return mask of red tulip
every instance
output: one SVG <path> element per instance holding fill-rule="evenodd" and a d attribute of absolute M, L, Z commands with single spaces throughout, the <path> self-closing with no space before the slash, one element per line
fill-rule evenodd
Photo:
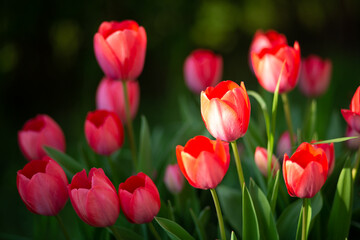
<path fill-rule="evenodd" d="M 108 78 L 104 77 L 100 83 L 97 90 L 96 97 L 96 101 L 97 109 L 102 109 L 114 112 L 119 116 L 123 124 L 127 124 L 126 123 L 125 102 L 123 92 L 123 84 L 119 81 L 112 80 Z M 131 117 L 134 118 L 136 115 L 138 109 L 140 96 L 140 90 L 138 81 L 134 80 L 135 81 L 127 81 L 128 98 L 129 100 Z"/>
<path fill-rule="evenodd" d="M 184 66 L 184 74 L 186 83 L 190 90 L 197 94 L 206 89 L 207 87 L 216 85 L 220 80 L 222 75 L 223 63 L 222 57 L 219 55 L 215 55 L 212 51 L 208 50 L 200 49 L 194 51 L 186 58 Z"/>
<path fill-rule="evenodd" d="M 285 152 L 287 155 L 291 155 L 292 151 L 291 141 L 290 139 L 290 135 L 288 131 L 286 131 L 282 133 L 278 141 L 277 146 L 277 156 L 280 157 L 284 156 Z M 294 143 L 296 139 L 296 138 L 294 135 Z"/>
<path fill-rule="evenodd" d="M 201 114 L 206 127 L 213 137 L 229 142 L 234 141 L 243 136 L 246 132 L 249 124 L 251 108 L 249 98 L 246 91 L 244 83 L 242 81 L 240 86 L 231 81 L 222 81 L 215 87 L 209 87 L 204 91 L 201 92 Z"/>
<path fill-rule="evenodd" d="M 267 149 L 261 147 L 257 147 L 255 151 L 254 159 L 257 166 L 262 174 L 266 177 L 268 176 L 268 166 Z M 274 155 L 272 155 L 271 168 L 272 172 L 275 174 L 276 174 L 280 167 L 279 163 L 277 159 Z"/>
<path fill-rule="evenodd" d="M 132 20 L 126 20 L 121 22 L 112 21 L 110 22 L 103 22 L 100 26 L 98 31 L 94 37 L 94 49 L 97 60 L 100 66 L 107 77 L 117 80 L 131 80 L 136 79 L 142 71 L 144 64 L 147 40 L 145 29 Z"/>
<path fill-rule="evenodd" d="M 344 118 L 348 125 L 349 126 L 355 130 L 355 131 L 360 132 L 360 86 L 359 86 L 356 91 L 352 99 L 349 110 L 345 109 L 342 109 L 341 111 Z"/>
<path fill-rule="evenodd" d="M 329 85 L 331 76 L 332 66 L 331 61 L 327 59 L 323 60 L 319 57 L 315 55 L 311 55 L 302 61 L 301 72 L 299 82 L 299 88 L 303 94 L 309 97 L 316 97 L 321 95 L 325 93 Z"/>
<path fill-rule="evenodd" d="M 160 198 L 159 193 L 157 188 L 151 179 L 144 173 L 141 172 L 136 175 L 130 177 L 123 183 L 119 184 L 119 194 L 121 207 L 125 215 L 129 222 L 139 224 L 151 222 L 158 213 L 160 209 Z"/>
<path fill-rule="evenodd" d="M 300 48 L 298 42 L 294 42 L 294 47 L 291 47 L 285 44 L 281 44 L 271 48 L 266 48 L 262 49 L 259 53 L 253 52 L 251 54 L 252 66 L 255 74 L 261 86 L 266 90 L 270 92 L 275 92 L 276 86 L 281 72 L 281 80 L 279 88 L 279 93 L 283 93 L 287 92 L 291 90 L 296 86 L 298 78 L 300 67 L 301 60 L 300 57 Z M 282 67 L 284 63 L 285 62 L 284 70 Z"/>
<path fill-rule="evenodd" d="M 97 153 L 103 155 L 110 155 L 121 147 L 124 141 L 124 132 L 122 124 L 119 118 L 114 112 L 110 112 L 105 110 L 97 110 L 93 112 L 89 112 L 86 118 L 85 125 L 85 135 L 88 143 L 93 150 Z"/>
<path fill-rule="evenodd" d="M 179 167 L 178 163 L 172 165 L 168 165 L 166 169 L 164 178 L 164 182 L 166 186 L 169 191 L 175 194 L 180 193 L 183 188 L 184 183 L 184 179 Z"/>
<path fill-rule="evenodd" d="M 359 138 L 357 138 L 346 141 L 346 144 L 349 149 L 354 150 L 358 150 L 360 146 L 360 132 L 358 132 L 353 129 L 349 126 L 347 126 L 346 133 L 346 137 L 351 137 L 355 136 Z"/>
<path fill-rule="evenodd" d="M 42 114 L 35 117 L 27 121 L 23 127 L 18 133 L 18 142 L 21 150 L 25 157 L 29 160 L 37 160 L 42 158 L 47 155 L 42 146 L 48 146 L 56 149 L 63 152 L 65 151 L 65 138 L 63 133 L 61 129 L 57 123 L 50 117 L 48 115 Z"/>
<path fill-rule="evenodd" d="M 330 176 L 333 171 L 335 164 L 335 153 L 334 144 L 332 143 L 328 144 L 324 143 L 325 144 L 313 144 L 313 147 L 316 148 L 321 148 L 325 153 L 327 157 L 328 163 L 328 176 Z M 310 142 L 312 143 L 316 142 L 314 141 Z"/>
<path fill-rule="evenodd" d="M 177 159 L 180 169 L 187 180 L 193 187 L 203 189 L 211 189 L 216 187 L 222 180 L 228 169 L 230 161 L 229 144 L 220 140 L 211 140 L 203 136 L 196 136 L 188 141 L 184 147 L 179 145 L 176 148 Z"/>
<path fill-rule="evenodd" d="M 105 227 L 114 225 L 120 213 L 120 208 L 119 199 L 115 188 L 102 169 L 92 168 L 87 177 L 85 169 L 74 176 L 71 182 L 68 186 L 69 195 L 73 207 L 78 216 L 86 223 L 95 227 Z"/>
<path fill-rule="evenodd" d="M 17 187 L 20 195 L 27 208 L 32 212 L 37 214 L 51 216 L 57 215 L 67 202 L 68 196 L 67 187 L 68 181 L 64 172 L 60 165 L 49 157 L 45 156 L 42 160 L 34 160 L 25 165 L 25 167 L 17 172 Z"/>
<path fill-rule="evenodd" d="M 279 45 L 287 44 L 287 40 L 285 36 L 273 30 L 268 30 L 265 34 L 262 30 L 258 30 L 255 34 L 250 47 L 249 56 L 249 60 L 250 66 L 252 70 L 251 57 L 252 53 L 256 53 L 259 54 L 263 48 L 273 48 Z"/>
<path fill-rule="evenodd" d="M 294 154 L 289 158 L 287 154 L 284 155 L 283 168 L 283 175 L 285 182 L 289 195 L 294 196 L 301 198 L 312 198 L 321 188 L 325 182 L 327 178 L 328 172 L 328 163 L 326 155 L 324 151 L 320 148 L 316 149 L 311 144 L 307 143 L 302 143 L 298 148 Z"/>

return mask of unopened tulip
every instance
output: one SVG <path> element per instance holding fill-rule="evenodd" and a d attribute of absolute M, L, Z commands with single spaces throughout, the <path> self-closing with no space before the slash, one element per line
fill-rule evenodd
<path fill-rule="evenodd" d="M 93 150 L 97 153 L 101 155 L 110 155 L 121 147 L 124 141 L 124 133 L 123 126 L 120 119 L 114 112 L 110 112 L 105 110 L 97 110 L 93 112 L 89 112 L 86 118 L 85 125 L 85 135 L 88 143 Z"/>
<path fill-rule="evenodd" d="M 223 61 L 221 55 L 216 55 L 210 50 L 199 49 L 194 51 L 186 58 L 184 66 L 184 73 L 185 81 L 190 90 L 197 94 L 206 89 L 207 87 L 216 85 L 220 80 L 222 75 L 223 65 Z"/>
<path fill-rule="evenodd" d="M 151 179 L 144 173 L 141 172 L 136 175 L 130 177 L 123 183 L 119 184 L 119 195 L 121 207 L 122 210 L 129 222 L 139 224 L 151 222 L 158 213 L 160 209 L 160 198 L 158 190 L 156 186 Z"/>
<path fill-rule="evenodd" d="M 255 151 L 254 159 L 257 166 L 262 174 L 266 177 L 268 176 L 268 166 L 267 149 L 261 147 L 257 147 Z M 276 174 L 280 167 L 279 164 L 278 159 L 273 155 L 272 154 L 271 167 L 271 172 L 272 170 L 273 174 Z"/>
<path fill-rule="evenodd" d="M 71 182 L 68 186 L 69 195 L 73 207 L 78 216 L 86 223 L 95 227 L 105 227 L 114 225 L 120 213 L 120 208 L 119 199 L 115 188 L 102 169 L 92 168 L 87 177 L 85 169 L 74 176 Z"/>
<path fill-rule="evenodd" d="M 287 155 L 291 155 L 293 151 L 292 150 L 291 142 L 290 137 L 290 135 L 288 131 L 286 131 L 282 133 L 278 141 L 277 146 L 277 156 L 279 157 L 283 157 L 286 152 Z M 294 139 L 295 141 L 295 137 L 294 135 Z"/>
<path fill-rule="evenodd" d="M 211 140 L 203 136 L 196 136 L 188 141 L 184 147 L 179 145 L 176 148 L 176 153 L 177 159 L 180 169 L 187 180 L 188 180 L 189 184 L 196 188 L 205 189 L 211 189 L 216 187 L 222 180 L 228 169 L 230 161 L 229 145 L 227 142 L 223 142 L 219 139 L 215 140 Z"/>
<path fill-rule="evenodd" d="M 166 186 L 169 191 L 175 194 L 180 193 L 183 188 L 184 182 L 184 178 L 182 174 L 178 165 L 179 164 L 174 164 L 172 165 L 168 165 L 166 169 L 164 178 L 164 182 Z"/>
<path fill-rule="evenodd" d="M 326 154 L 328 162 L 328 176 L 330 176 L 333 171 L 335 164 L 335 154 L 334 143 L 328 143 L 330 144 L 325 143 L 323 144 L 313 144 L 313 147 L 317 148 L 321 148 Z M 312 143 L 316 142 L 314 141 L 310 142 Z"/>
<path fill-rule="evenodd" d="M 283 175 L 285 182 L 289 195 L 294 196 L 301 198 L 311 198 L 316 195 L 326 181 L 328 173 L 328 165 L 327 158 L 325 153 L 322 149 L 318 148 L 314 148 L 311 144 L 307 143 L 302 143 L 291 157 L 291 158 L 286 154 L 284 155 L 283 168 Z"/>
<path fill-rule="evenodd" d="M 29 160 L 37 160 L 42 158 L 47 155 L 43 147 L 48 146 L 56 149 L 63 152 L 65 151 L 65 138 L 63 133 L 61 129 L 57 123 L 53 119 L 47 115 L 41 114 L 27 121 L 23 127 L 18 133 L 18 142 L 21 150 L 25 157 Z"/>
<path fill-rule="evenodd" d="M 252 66 L 255 74 L 261 86 L 266 90 L 270 92 L 274 93 L 279 79 L 281 78 L 279 89 L 279 94 L 284 93 L 289 91 L 293 89 L 297 84 L 301 61 L 300 56 L 300 48 L 298 42 L 295 42 L 293 48 L 285 44 L 281 44 L 274 47 L 262 49 L 259 53 L 253 52 L 251 54 Z"/>
<path fill-rule="evenodd" d="M 57 215 L 67 202 L 68 196 L 67 187 L 68 181 L 64 172 L 60 165 L 49 157 L 45 156 L 42 160 L 37 160 L 31 161 L 21 170 L 17 171 L 17 187 L 20 195 L 27 208 L 32 212 L 37 214 L 51 216 Z"/>
<path fill-rule="evenodd" d="M 349 127 L 350 127 L 355 130 L 355 131 L 360 132 L 360 86 L 359 86 L 356 91 L 352 99 L 349 110 L 345 109 L 342 109 L 341 111 L 343 116 Z"/>
<path fill-rule="evenodd" d="M 123 91 L 123 84 L 119 81 L 112 80 L 108 78 L 104 77 L 100 83 L 97 90 L 96 97 L 96 101 L 97 109 L 102 109 L 114 112 L 119 116 L 123 124 L 126 124 L 125 101 Z M 140 94 L 140 90 L 138 81 L 134 80 L 135 81 L 128 81 L 124 84 L 127 84 L 128 98 L 130 106 L 130 114 L 133 119 L 136 116 L 139 104 Z"/>
<path fill-rule="evenodd" d="M 252 41 L 250 48 L 249 55 L 249 60 L 250 66 L 252 70 L 251 58 L 251 54 L 254 53 L 259 53 L 265 48 L 273 48 L 279 45 L 286 44 L 287 44 L 287 40 L 285 36 L 273 30 L 268 30 L 265 34 L 262 30 L 258 30 L 255 34 Z"/>
<path fill-rule="evenodd" d="M 112 79 L 125 81 L 136 79 L 142 71 L 144 63 L 146 50 L 147 39 L 145 29 L 132 20 L 124 20 L 126 21 L 118 22 L 114 21 L 102 23 L 94 37 L 94 48 L 96 57 L 99 64 L 106 76 Z"/>
<path fill-rule="evenodd" d="M 299 88 L 303 94 L 309 97 L 317 97 L 325 93 L 328 88 L 330 82 L 332 67 L 331 61 L 327 59 L 323 60 L 319 57 L 315 55 L 311 55 L 302 61 L 300 77 L 299 82 Z"/>
<path fill-rule="evenodd" d="M 359 137 L 357 138 L 346 141 L 346 144 L 349 149 L 354 150 L 358 150 L 360 147 L 360 132 L 355 131 L 354 129 L 349 126 L 348 126 L 346 130 L 346 137 Z"/>
<path fill-rule="evenodd" d="M 251 107 L 248 95 L 243 82 L 242 81 L 240 86 L 234 82 L 230 81 L 223 81 L 214 87 L 209 87 L 204 91 L 201 92 L 201 114 L 206 127 L 210 134 L 216 138 L 224 141 L 231 142 L 236 140 L 241 137 L 246 133 L 249 124 Z"/>

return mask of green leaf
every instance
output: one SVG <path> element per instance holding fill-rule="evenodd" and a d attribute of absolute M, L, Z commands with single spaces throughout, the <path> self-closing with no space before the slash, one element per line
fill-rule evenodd
<path fill-rule="evenodd" d="M 193 210 L 191 209 L 190 208 L 190 212 L 196 228 L 196 230 L 198 234 L 200 240 L 205 240 L 206 238 L 204 227 L 196 216 Z"/>
<path fill-rule="evenodd" d="M 170 238 L 174 239 L 183 240 L 194 240 L 194 238 L 183 228 L 175 222 L 172 221 L 164 218 L 159 217 L 155 217 L 155 219 L 162 228 L 166 231 Z"/>
<path fill-rule="evenodd" d="M 275 212 L 275 208 L 278 194 L 279 185 L 279 181 L 280 171 L 278 171 L 275 177 L 275 181 L 272 189 L 270 201 L 270 204 L 272 212 Z"/>
<path fill-rule="evenodd" d="M 259 104 L 263 112 L 263 114 L 266 126 L 267 135 L 269 138 L 270 132 L 270 121 L 267 107 L 266 103 L 262 97 L 261 96 L 261 95 L 254 91 L 250 91 L 252 90 L 248 91 L 247 90 L 248 95 L 254 97 L 257 101 Z"/>
<path fill-rule="evenodd" d="M 233 189 L 223 185 L 217 187 L 217 191 L 221 207 L 223 211 L 224 219 L 228 221 L 232 228 L 236 230 L 238 234 L 241 234 L 242 224 L 242 208 L 237 206 L 241 206 L 242 202 L 242 195 L 240 191 L 236 189 Z"/>
<path fill-rule="evenodd" d="M 116 234 L 121 237 L 121 240 L 142 240 L 143 238 L 142 236 L 133 231 L 128 228 L 119 226 L 112 226 L 111 228 L 107 228 L 108 230 L 109 231 L 114 232 L 112 231 L 116 231 Z"/>
<path fill-rule="evenodd" d="M 140 139 L 139 155 L 138 170 L 139 172 L 143 172 L 148 175 L 151 174 L 151 140 L 149 128 L 147 121 L 144 115 L 141 118 Z"/>
<path fill-rule="evenodd" d="M 44 149 L 48 155 L 49 156 L 57 162 L 66 170 L 72 175 L 76 174 L 76 173 L 81 171 L 86 167 L 81 166 L 76 160 L 62 152 L 56 149 L 46 146 L 44 146 Z"/>
<path fill-rule="evenodd" d="M 277 231 L 274 217 L 269 203 L 265 195 L 252 179 L 250 181 L 250 189 L 249 189 L 253 202 L 255 208 L 256 214 L 258 220 L 261 239 L 267 239 L 271 240 L 275 239 L 279 239 L 279 237 Z"/>
<path fill-rule="evenodd" d="M 258 222 L 254 205 L 250 194 L 246 186 L 244 184 L 243 189 L 242 207 L 243 213 L 243 228 L 242 236 L 244 240 L 253 240 L 260 239 L 259 226 Z"/>
<path fill-rule="evenodd" d="M 357 136 L 353 137 L 344 137 L 332 139 L 322 141 L 318 141 L 311 144 L 317 144 L 332 143 L 337 143 L 347 141 L 353 139 L 358 138 L 360 137 Z"/>
<path fill-rule="evenodd" d="M 281 239 L 287 239 L 292 240 L 296 238 L 297 225 L 300 211 L 302 206 L 302 202 L 300 198 L 287 207 L 282 213 L 278 219 L 277 222 L 277 228 L 280 240 Z"/>
<path fill-rule="evenodd" d="M 340 174 L 336 190 L 335 196 L 331 210 L 328 225 L 328 234 L 327 239 L 345 239 L 348 235 L 349 230 L 351 221 L 352 210 L 353 194 L 353 183 L 351 169 L 351 164 L 349 159 L 346 159 L 345 165 Z M 339 220 L 341 220 L 341 224 L 339 224 Z"/>
<path fill-rule="evenodd" d="M 237 238 L 233 230 L 231 233 L 231 240 L 237 240 Z"/>

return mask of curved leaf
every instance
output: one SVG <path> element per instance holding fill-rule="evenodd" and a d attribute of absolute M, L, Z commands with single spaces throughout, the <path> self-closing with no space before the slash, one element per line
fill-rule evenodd
<path fill-rule="evenodd" d="M 81 164 L 71 157 L 64 153 L 56 149 L 46 146 L 44 146 L 44 149 L 48 155 L 49 156 L 57 162 L 66 170 L 71 174 L 73 175 L 77 173 L 78 172 L 82 171 L 85 167 L 81 166 Z"/>
<path fill-rule="evenodd" d="M 255 209 L 251 196 L 246 186 L 244 184 L 243 189 L 242 207 L 243 213 L 243 226 L 242 239 L 247 240 L 253 240 L 260 239 L 259 227 Z"/>
<path fill-rule="evenodd" d="M 151 140 L 149 127 L 146 119 L 145 116 L 141 116 L 140 140 L 139 155 L 138 170 L 139 172 L 143 172 L 148 175 L 151 174 Z"/>
<path fill-rule="evenodd" d="M 155 217 L 155 219 L 162 228 L 166 231 L 170 238 L 174 239 L 183 240 L 194 240 L 194 238 L 183 228 L 178 224 L 177 223 L 167 219 L 159 217 Z"/>

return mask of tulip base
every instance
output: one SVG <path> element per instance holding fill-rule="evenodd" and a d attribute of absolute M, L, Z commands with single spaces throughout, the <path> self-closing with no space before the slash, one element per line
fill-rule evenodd
<path fill-rule="evenodd" d="M 226 240 L 226 236 L 225 231 L 223 218 L 219 202 L 217 194 L 215 189 L 210 189 L 210 191 L 212 195 L 214 202 L 217 214 L 219 225 L 221 237 L 221 240 Z"/>

